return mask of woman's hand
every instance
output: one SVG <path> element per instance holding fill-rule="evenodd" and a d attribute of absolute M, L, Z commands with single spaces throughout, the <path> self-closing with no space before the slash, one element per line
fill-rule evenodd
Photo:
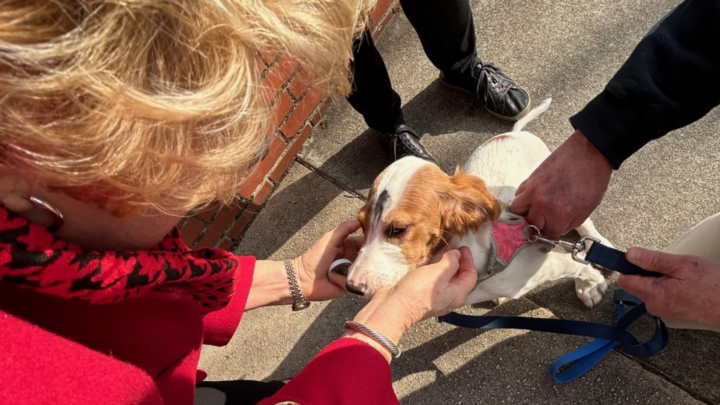
<path fill-rule="evenodd" d="M 477 275 L 472 255 L 469 248 L 463 246 L 458 250 L 451 250 L 445 253 L 438 263 L 421 267 L 411 272 L 396 285 L 389 290 L 385 299 L 403 313 L 407 314 L 412 324 L 426 319 L 444 315 L 462 306 L 468 295 L 476 285 Z"/>
<path fill-rule="evenodd" d="M 355 220 L 341 223 L 334 229 L 326 233 L 301 256 L 295 259 L 294 263 L 298 276 L 300 286 L 306 298 L 311 301 L 323 301 L 339 297 L 347 293 L 343 286 L 339 286 L 328 279 L 328 272 L 330 264 L 336 259 L 343 258 L 354 260 L 363 242 L 361 237 L 348 237 L 360 228 L 360 223 Z"/>
<path fill-rule="evenodd" d="M 471 252 L 466 246 L 459 249 L 446 252 L 438 263 L 424 266 L 412 271 L 393 287 L 383 287 L 374 294 L 369 304 L 358 313 L 354 320 L 380 333 L 397 344 L 403 333 L 416 323 L 422 320 L 446 314 L 462 306 L 467 296 L 476 285 L 477 275 Z M 349 330 L 345 335 L 364 340 L 377 348 L 390 360 L 389 352 L 371 339 Z"/>
<path fill-rule="evenodd" d="M 652 314 L 669 320 L 695 322 L 716 326 L 720 325 L 720 263 L 696 256 L 670 254 L 635 247 L 628 250 L 627 257 L 630 262 L 645 269 L 664 274 L 659 278 L 620 275 L 617 281 L 619 286 L 644 301 L 648 311 Z"/>

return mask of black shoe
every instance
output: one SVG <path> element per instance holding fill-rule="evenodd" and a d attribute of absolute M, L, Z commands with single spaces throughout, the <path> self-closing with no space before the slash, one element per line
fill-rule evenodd
<path fill-rule="evenodd" d="M 459 77 L 441 72 L 440 77 L 441 82 L 449 87 L 475 95 L 479 101 L 489 113 L 501 119 L 512 121 L 517 121 L 528 113 L 531 109 L 531 100 L 529 94 L 503 73 L 501 69 L 492 63 L 484 63 L 476 58 L 471 74 Z"/>
<path fill-rule="evenodd" d="M 424 148 L 420 142 L 420 138 L 414 130 L 405 124 L 396 127 L 393 132 L 386 133 L 379 136 L 381 145 L 388 159 L 393 162 L 407 156 L 414 156 L 431 162 L 436 164 L 434 159 Z"/>

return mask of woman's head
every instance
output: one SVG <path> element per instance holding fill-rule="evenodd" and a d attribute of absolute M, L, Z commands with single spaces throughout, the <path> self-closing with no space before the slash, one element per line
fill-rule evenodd
<path fill-rule="evenodd" d="M 263 56 L 284 52 L 298 61 L 309 82 L 340 93 L 349 92 L 348 70 L 353 36 L 359 31 L 370 0 L 5 0 L 0 3 L 0 173 L 12 171 L 34 179 L 50 189 L 92 203 L 118 215 L 156 211 L 178 214 L 213 200 L 230 201 L 239 182 L 262 153 L 269 129 L 271 93 L 262 88 Z"/>

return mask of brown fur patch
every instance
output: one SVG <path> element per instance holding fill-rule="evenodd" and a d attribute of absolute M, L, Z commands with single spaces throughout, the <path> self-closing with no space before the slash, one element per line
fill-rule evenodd
<path fill-rule="evenodd" d="M 436 165 L 422 167 L 408 182 L 401 200 L 395 208 L 386 214 L 381 225 L 383 234 L 388 238 L 388 242 L 400 247 L 411 269 L 424 265 L 436 254 L 443 249 L 453 236 L 462 236 L 477 229 L 485 222 L 494 220 L 500 215 L 501 209 L 499 203 L 488 191 L 483 181 L 458 169 L 452 177 L 447 177 Z M 366 234 L 369 229 L 369 218 L 372 205 L 370 197 L 358 216 Z M 386 235 L 392 227 L 406 229 L 402 234 L 392 237 Z M 369 194 L 374 196 L 376 183 Z"/>

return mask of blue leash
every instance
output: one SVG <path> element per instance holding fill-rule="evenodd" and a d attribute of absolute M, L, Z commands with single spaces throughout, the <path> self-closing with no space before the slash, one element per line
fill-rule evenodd
<path fill-rule="evenodd" d="M 667 328 L 661 319 L 648 313 L 644 304 L 636 297 L 621 290 L 615 290 L 614 299 L 618 309 L 618 321 L 612 325 L 570 320 L 496 316 L 477 316 L 465 315 L 452 312 L 444 316 L 439 317 L 438 321 L 462 327 L 480 329 L 520 329 L 591 337 L 595 340 L 553 361 L 549 368 L 550 375 L 556 382 L 563 383 L 569 382 L 583 375 L 615 347 L 619 345 L 625 353 L 640 359 L 648 358 L 659 352 L 667 345 L 669 337 Z M 628 262 L 622 252 L 594 242 L 584 260 L 601 265 L 624 274 L 632 274 L 655 277 L 661 275 L 640 268 Z M 648 341 L 641 343 L 626 329 L 635 321 L 644 315 L 650 317 L 655 324 L 655 333 Z"/>

